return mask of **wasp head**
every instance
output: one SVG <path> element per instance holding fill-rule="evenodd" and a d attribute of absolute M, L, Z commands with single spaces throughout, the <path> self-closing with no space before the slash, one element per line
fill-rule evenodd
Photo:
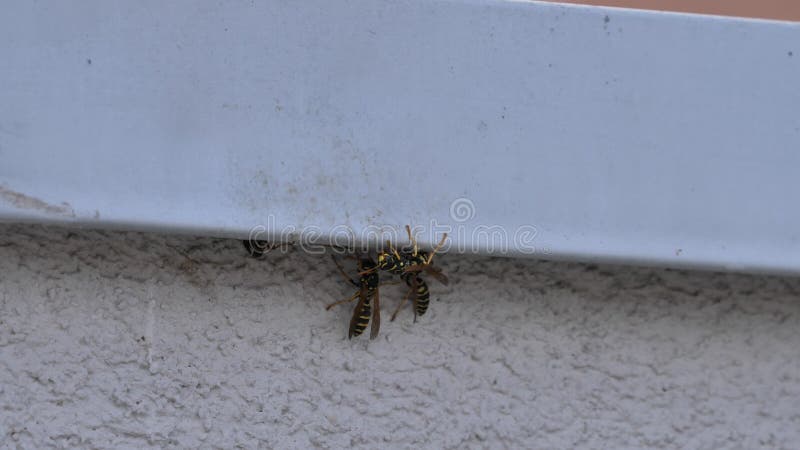
<path fill-rule="evenodd" d="M 382 270 L 386 271 L 390 271 L 398 267 L 402 263 L 395 254 L 388 252 L 381 252 L 378 256 L 378 267 Z"/>

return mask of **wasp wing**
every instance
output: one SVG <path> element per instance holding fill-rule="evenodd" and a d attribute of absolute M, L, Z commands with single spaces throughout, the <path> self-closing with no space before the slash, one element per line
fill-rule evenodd
<path fill-rule="evenodd" d="M 405 269 L 405 273 L 414 272 L 425 272 L 444 285 L 448 285 L 449 281 L 447 277 L 442 273 L 441 269 L 429 265 L 423 264 L 417 264 L 409 266 Z"/>
<path fill-rule="evenodd" d="M 366 325 L 364 323 L 364 327 L 360 327 L 360 321 L 362 313 L 365 308 L 369 306 L 369 298 L 367 295 L 367 291 L 366 286 L 362 286 L 359 291 L 359 302 L 355 308 L 350 322 L 349 329 L 348 338 L 360 335 Z"/>
<path fill-rule="evenodd" d="M 449 283 L 448 277 L 442 273 L 441 269 L 430 266 L 426 266 L 425 272 L 438 281 L 444 285 L 448 285 Z"/>
<path fill-rule="evenodd" d="M 372 307 L 372 321 L 370 339 L 374 339 L 378 336 L 380 325 L 380 313 L 379 292 L 379 288 L 376 288 L 374 292 L 374 297 Z"/>

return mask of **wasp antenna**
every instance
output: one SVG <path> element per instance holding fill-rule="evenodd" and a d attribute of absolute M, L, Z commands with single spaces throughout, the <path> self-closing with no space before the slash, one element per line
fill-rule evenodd
<path fill-rule="evenodd" d="M 397 258 L 398 258 L 399 260 L 400 256 L 397 250 L 391 243 L 389 240 L 387 240 L 387 244 L 389 247 L 390 252 Z"/>
<path fill-rule="evenodd" d="M 444 233 L 441 240 L 440 241 L 427 258 L 426 265 L 430 264 L 431 261 L 433 257 L 444 245 L 447 238 L 447 233 Z"/>
<path fill-rule="evenodd" d="M 418 253 L 418 246 L 417 242 L 415 238 L 412 234 L 411 229 L 409 225 L 405 226 L 408 236 L 410 242 L 413 247 L 413 251 L 412 256 L 416 257 Z"/>

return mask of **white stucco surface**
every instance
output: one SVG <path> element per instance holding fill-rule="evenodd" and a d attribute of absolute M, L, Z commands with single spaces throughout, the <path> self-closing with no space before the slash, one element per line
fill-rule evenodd
<path fill-rule="evenodd" d="M 3 448 L 295 447 L 504 448 L 633 448 L 792 448 L 800 438 L 800 279 L 500 259 L 449 254 L 438 261 L 452 279 L 449 287 L 433 285 L 431 311 L 414 325 L 408 310 L 393 324 L 387 318 L 403 290 L 396 286 L 383 288 L 384 324 L 379 340 L 346 339 L 349 307 L 325 312 L 324 305 L 351 293 L 327 256 L 274 252 L 265 261 L 247 258 L 239 241 L 119 232 L 73 231 L 35 226 L 0 225 L 0 437 Z"/>

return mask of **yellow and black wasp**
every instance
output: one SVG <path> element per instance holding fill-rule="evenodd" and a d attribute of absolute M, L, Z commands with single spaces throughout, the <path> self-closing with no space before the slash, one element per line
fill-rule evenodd
<path fill-rule="evenodd" d="M 399 251 L 387 242 L 388 249 L 378 255 L 378 268 L 400 276 L 405 281 L 409 288 L 407 293 L 389 320 L 394 320 L 402 307 L 409 298 L 413 298 L 414 319 L 416 322 L 416 317 L 424 315 L 427 311 L 429 305 L 430 295 L 428 285 L 422 277 L 423 271 L 445 285 L 449 282 L 447 277 L 437 268 L 431 265 L 433 257 L 444 244 L 447 237 L 446 232 L 437 246 L 429 253 L 419 250 L 416 240 L 412 234 L 410 227 L 406 224 L 406 230 L 411 244 L 410 248 Z"/>
<path fill-rule="evenodd" d="M 360 276 L 359 283 L 349 277 L 340 266 L 337 260 L 333 257 L 335 264 L 344 278 L 359 289 L 353 295 L 346 299 L 329 304 L 326 308 L 328 310 L 337 305 L 350 302 L 358 299 L 349 327 L 348 339 L 363 333 L 370 321 L 370 315 L 372 320 L 370 339 L 375 339 L 379 333 L 380 323 L 380 317 L 379 276 L 377 272 L 377 264 L 369 256 L 358 259 L 358 268 Z"/>

